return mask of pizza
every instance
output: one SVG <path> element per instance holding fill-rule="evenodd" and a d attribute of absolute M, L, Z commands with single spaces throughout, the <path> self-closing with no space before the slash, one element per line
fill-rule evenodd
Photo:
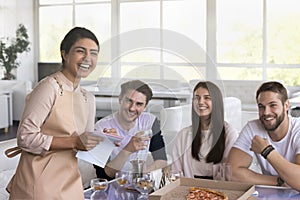
<path fill-rule="evenodd" d="M 221 192 L 214 190 L 205 188 L 191 187 L 189 192 L 186 196 L 186 200 L 228 200 L 228 196 L 225 194 Z"/>

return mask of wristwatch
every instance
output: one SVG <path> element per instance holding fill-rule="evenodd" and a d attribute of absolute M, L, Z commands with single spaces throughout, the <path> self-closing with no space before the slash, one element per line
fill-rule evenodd
<path fill-rule="evenodd" d="M 282 179 L 280 178 L 282 177 L 278 177 L 277 180 L 277 186 L 282 186 L 284 184 L 284 180 Z"/>

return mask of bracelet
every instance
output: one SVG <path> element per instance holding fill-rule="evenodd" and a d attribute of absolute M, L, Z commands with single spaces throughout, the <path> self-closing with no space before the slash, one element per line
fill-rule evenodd
<path fill-rule="evenodd" d="M 267 159 L 267 157 L 270 153 L 270 152 L 274 150 L 274 147 L 272 145 L 268 145 L 261 153 L 262 156 L 266 159 Z"/>
<path fill-rule="evenodd" d="M 277 186 L 281 186 L 286 182 L 280 177 L 278 177 L 277 180 Z"/>

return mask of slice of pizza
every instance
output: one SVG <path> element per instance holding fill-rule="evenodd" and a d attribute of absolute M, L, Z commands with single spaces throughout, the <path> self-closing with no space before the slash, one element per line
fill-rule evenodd
<path fill-rule="evenodd" d="M 190 191 L 189 192 L 186 196 L 186 200 L 228 200 L 228 196 L 225 193 L 218 191 L 206 188 L 192 187 L 190 187 Z"/>

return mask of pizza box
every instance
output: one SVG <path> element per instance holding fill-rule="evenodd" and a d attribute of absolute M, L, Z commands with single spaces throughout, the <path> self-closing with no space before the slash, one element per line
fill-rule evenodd
<path fill-rule="evenodd" d="M 189 187 L 200 187 L 207 188 L 219 191 L 224 193 L 228 196 L 229 200 L 244 200 L 257 199 L 251 195 L 255 192 L 255 186 L 250 184 L 243 183 L 237 182 L 222 181 L 212 180 L 201 179 L 187 178 L 181 178 L 177 180 L 150 194 L 149 196 L 149 200 L 184 200 L 186 195 L 189 193 Z"/>

